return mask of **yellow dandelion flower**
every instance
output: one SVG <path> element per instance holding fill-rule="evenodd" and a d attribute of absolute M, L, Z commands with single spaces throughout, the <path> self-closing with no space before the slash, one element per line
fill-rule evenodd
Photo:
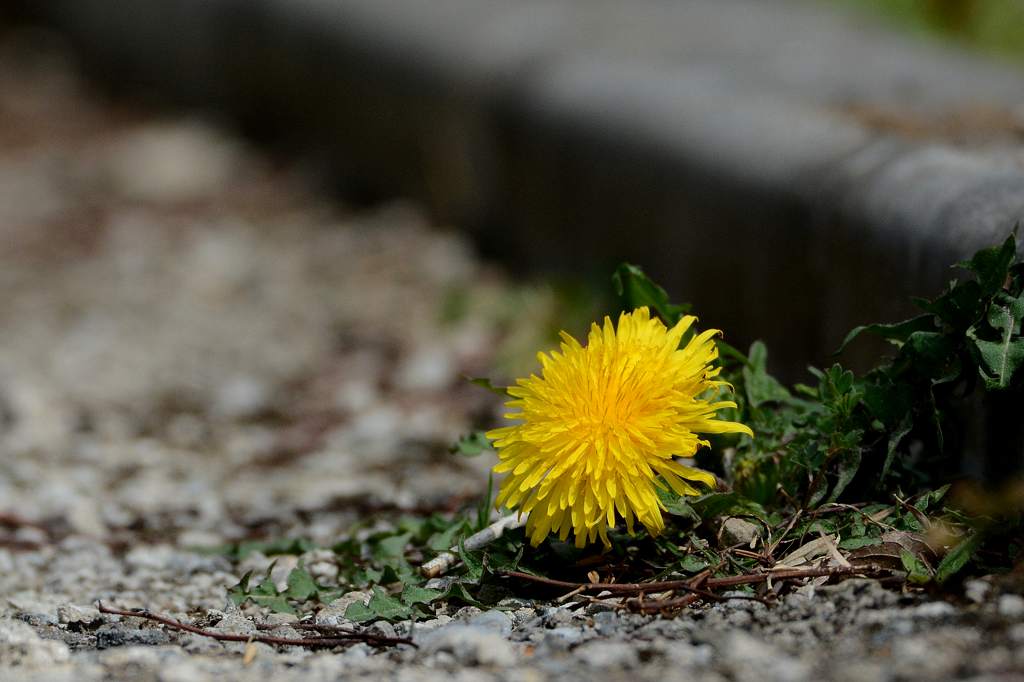
<path fill-rule="evenodd" d="M 609 547 L 608 531 L 621 517 L 632 535 L 636 519 L 653 535 L 664 529 L 663 506 L 655 489 L 667 484 L 679 495 L 700 494 L 688 480 L 715 486 L 712 474 L 678 463 L 673 456 L 689 456 L 708 443 L 697 435 L 735 432 L 753 435 L 746 425 L 716 419 L 716 410 L 736 406 L 732 401 L 707 399 L 726 383 L 716 378 L 721 369 L 711 367 L 718 354 L 714 339 L 717 329 L 696 334 L 682 349 L 678 345 L 696 318 L 687 315 L 670 330 L 644 307 L 619 316 L 617 330 L 607 316 L 602 327 L 593 324 L 585 347 L 563 330 L 560 352 L 538 353 L 542 375 L 519 380 L 509 389 L 508 418 L 520 423 L 486 433 L 494 442 L 500 460 L 493 471 L 507 474 L 495 503 L 528 514 L 526 530 L 534 547 L 553 531 L 564 541 L 572 531 L 578 548 L 599 538 Z"/>

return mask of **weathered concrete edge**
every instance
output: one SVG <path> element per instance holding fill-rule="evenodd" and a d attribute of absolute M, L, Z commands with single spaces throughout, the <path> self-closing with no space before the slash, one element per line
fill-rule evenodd
<path fill-rule="evenodd" d="M 638 260 L 742 340 L 766 336 L 787 367 L 821 355 L 852 324 L 902 313 L 901 295 L 933 291 L 947 276 L 947 264 L 1008 232 L 1024 213 L 1024 172 L 1018 167 L 940 145 L 922 145 L 886 137 L 839 115 L 761 90 L 737 75 L 706 65 L 659 71 L 611 58 L 604 62 L 544 51 L 534 43 L 509 47 L 486 61 L 460 60 L 450 33 L 384 22 L 360 1 L 276 0 L 138 0 L 133 11 L 110 14 L 101 0 L 65 0 L 31 8 L 35 15 L 67 32 L 101 67 L 195 104 L 206 104 L 246 117 L 269 118 L 304 142 L 319 142 L 355 175 L 367 175 L 382 192 L 407 194 L 423 200 L 440 219 L 472 225 L 493 251 L 520 262 L 574 270 L 598 269 L 617 257 Z M 505 16 L 497 4 L 448 0 L 447 11 L 474 8 L 458 27 L 464 35 L 488 36 Z"/>

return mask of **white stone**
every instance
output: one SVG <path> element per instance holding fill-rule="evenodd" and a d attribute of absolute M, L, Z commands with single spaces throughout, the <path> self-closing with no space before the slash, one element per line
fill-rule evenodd
<path fill-rule="evenodd" d="M 719 655 L 725 657 L 737 680 L 741 682 L 758 682 L 800 680 L 808 679 L 811 671 L 809 666 L 800 660 L 792 657 L 775 647 L 744 632 L 736 631 L 729 634 L 719 650 Z"/>
<path fill-rule="evenodd" d="M 456 375 L 453 357 L 449 349 L 442 345 L 434 345 L 417 348 L 400 366 L 396 373 L 395 380 L 397 387 L 403 390 L 437 390 L 445 388 L 452 382 Z"/>
<path fill-rule="evenodd" d="M 1024 617 L 1024 597 L 1014 594 L 1005 594 L 999 597 L 998 604 L 998 610 L 1000 614 L 1009 618 L 1020 618 Z"/>
<path fill-rule="evenodd" d="M 207 126 L 198 123 L 148 125 L 131 134 L 122 136 L 112 148 L 103 169 L 108 180 L 119 193 L 131 199 L 158 202 L 173 202 L 195 200 L 219 191 L 231 179 L 238 161 L 238 150 L 222 136 Z"/>
<path fill-rule="evenodd" d="M 630 668 L 638 665 L 639 659 L 635 644 L 621 641 L 594 640 L 585 643 L 576 648 L 573 653 L 588 666 L 599 669 L 616 668 Z"/>
<path fill-rule="evenodd" d="M 513 621 L 506 613 L 496 610 L 489 610 L 472 616 L 468 619 L 467 624 L 474 627 L 489 629 L 503 636 L 508 636 L 511 632 L 513 628 Z"/>
<path fill-rule="evenodd" d="M 759 537 L 759 527 L 753 523 L 737 517 L 727 517 L 722 524 L 722 539 L 725 544 L 730 546 L 739 544 L 750 545 Z"/>
<path fill-rule="evenodd" d="M 975 603 L 983 603 L 991 590 L 991 584 L 983 580 L 974 579 L 965 581 L 964 586 L 965 597 Z"/>
<path fill-rule="evenodd" d="M 81 607 L 73 605 L 62 605 L 57 608 L 57 617 L 59 622 L 63 624 L 79 624 L 86 625 L 97 622 L 101 619 L 101 615 L 97 609 L 92 607 Z"/>
<path fill-rule="evenodd" d="M 935 619 L 951 617 L 957 614 L 957 610 L 953 605 L 947 602 L 941 601 L 932 601 L 920 605 L 911 610 L 905 615 L 911 615 L 918 618 Z"/>
<path fill-rule="evenodd" d="M 29 668 L 40 668 L 68 662 L 70 658 L 70 651 L 67 645 L 62 642 L 41 639 L 30 626 L 18 621 L 3 619 L 0 622 L 0 666 L 7 666 Z"/>
<path fill-rule="evenodd" d="M 459 624 L 453 624 L 429 632 L 418 642 L 426 654 L 450 653 L 460 664 L 467 665 L 511 666 L 516 663 L 517 657 L 512 644 L 507 640 L 489 629 Z"/>
<path fill-rule="evenodd" d="M 345 617 L 345 613 L 350 605 L 355 603 L 366 604 L 371 596 L 371 592 L 357 591 L 353 591 L 345 594 L 332 602 L 317 613 L 315 619 L 317 624 L 333 626 L 346 625 L 351 623 Z"/>
<path fill-rule="evenodd" d="M 263 382 L 251 376 L 237 376 L 227 381 L 218 388 L 214 398 L 213 411 L 218 416 L 231 419 L 242 419 L 254 416 L 265 410 L 270 400 L 271 393 L 269 387 Z"/>
<path fill-rule="evenodd" d="M 171 663 L 162 667 L 159 673 L 159 682 L 196 682 L 200 680 L 206 679 L 203 669 L 197 662 L 190 660 L 184 660 Z"/>

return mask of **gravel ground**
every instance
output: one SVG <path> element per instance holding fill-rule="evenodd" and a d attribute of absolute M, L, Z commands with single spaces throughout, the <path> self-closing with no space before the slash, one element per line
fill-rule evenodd
<path fill-rule="evenodd" d="M 454 508 L 480 493 L 489 462 L 452 457 L 445 448 L 458 434 L 495 418 L 495 399 L 460 378 L 516 365 L 523 349 L 537 346 L 558 306 L 548 291 L 513 286 L 491 267 L 477 262 L 463 237 L 428 227 L 414 209 L 398 205 L 356 214 L 316 194 L 317 178 L 299 163 L 273 161 L 210 124 L 98 99 L 83 86 L 59 51 L 27 50 L 27 36 L 0 39 L 0 280 L 0 514 L 0 651 L 0 678 L 44 680 L 224 680 L 266 678 L 312 681 L 354 677 L 389 679 L 877 680 L 1024 679 L 1024 599 L 988 581 L 973 581 L 957 604 L 889 590 L 867 580 L 799 590 L 772 608 L 737 600 L 670 619 L 625 614 L 600 605 L 507 602 L 497 610 L 455 609 L 423 623 L 372 626 L 383 635 L 411 635 L 417 644 L 378 651 L 363 644 L 326 652 L 222 643 L 96 612 L 96 599 L 125 608 L 144 607 L 232 633 L 249 634 L 258 622 L 278 625 L 275 635 L 298 636 L 287 616 L 231 607 L 225 592 L 247 569 L 263 570 L 271 560 L 256 552 L 240 562 L 191 549 L 242 539 L 304 536 L 328 546 L 357 519 L 393 509 Z M 318 549 L 301 557 L 314 575 L 327 580 L 338 571 L 330 553 Z M 368 596 L 354 592 L 316 614 L 320 622 L 343 625 L 345 605 Z M 299 558 L 286 556 L 275 570 L 279 579 Z"/>

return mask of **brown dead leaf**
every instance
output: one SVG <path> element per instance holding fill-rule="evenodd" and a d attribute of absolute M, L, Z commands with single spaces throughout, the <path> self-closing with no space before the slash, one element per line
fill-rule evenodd
<path fill-rule="evenodd" d="M 928 536 L 924 534 L 902 531 L 893 531 L 882 534 L 883 543 L 895 543 L 920 559 L 930 568 L 934 566 L 935 562 L 939 559 L 941 553 L 935 551 L 928 541 Z"/>
<path fill-rule="evenodd" d="M 798 567 L 811 561 L 816 558 L 830 554 L 830 547 L 834 547 L 839 536 L 831 537 L 823 536 L 808 542 L 788 554 L 777 563 L 775 567 Z"/>
<path fill-rule="evenodd" d="M 895 508 L 889 507 L 869 515 L 867 518 L 872 522 L 878 524 L 893 513 L 894 509 Z"/>

